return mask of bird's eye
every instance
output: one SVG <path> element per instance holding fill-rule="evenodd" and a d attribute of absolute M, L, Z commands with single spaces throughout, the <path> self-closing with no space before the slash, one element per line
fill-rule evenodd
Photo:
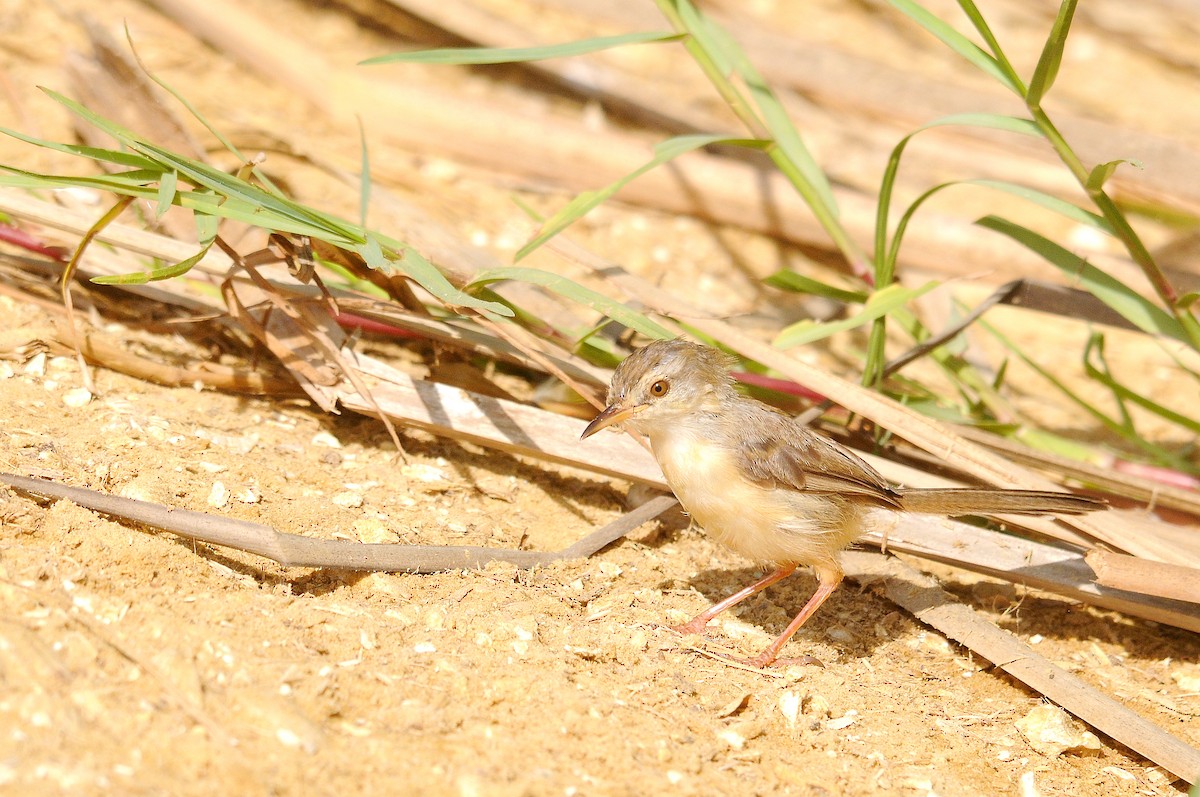
<path fill-rule="evenodd" d="M 650 386 L 650 394 L 655 397 L 661 397 L 667 394 L 670 386 L 666 380 L 658 380 Z"/>

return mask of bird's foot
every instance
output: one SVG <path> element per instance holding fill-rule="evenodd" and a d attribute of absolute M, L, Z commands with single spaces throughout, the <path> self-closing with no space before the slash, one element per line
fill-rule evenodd
<path fill-rule="evenodd" d="M 821 668 L 825 666 L 820 660 L 812 656 L 807 655 L 796 657 L 769 658 L 763 655 L 749 659 L 743 661 L 748 665 L 760 669 L 765 669 L 775 667 L 804 666 L 816 666 Z"/>
<path fill-rule="evenodd" d="M 683 624 L 668 626 L 661 626 L 677 633 L 685 636 L 693 634 L 702 635 L 707 627 L 708 621 L 697 622 L 701 618 L 697 618 Z"/>

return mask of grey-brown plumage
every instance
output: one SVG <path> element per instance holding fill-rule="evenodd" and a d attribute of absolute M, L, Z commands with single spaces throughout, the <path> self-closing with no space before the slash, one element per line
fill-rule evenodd
<path fill-rule="evenodd" d="M 864 522 L 873 511 L 884 510 L 949 515 L 981 513 L 1080 513 L 1102 508 L 1104 503 L 1067 493 L 979 488 L 949 489 L 909 489 L 894 487 L 856 454 L 768 406 L 736 393 L 729 370 L 732 359 L 713 348 L 681 340 L 654 342 L 628 356 L 612 377 L 607 408 L 588 425 L 584 437 L 615 423 L 647 436 L 670 487 L 697 523 L 723 544 L 753 560 L 776 567 L 773 573 L 679 627 L 681 631 L 698 632 L 717 614 L 805 565 L 812 567 L 819 580 L 818 590 L 780 638 L 752 663 L 765 666 L 774 660 L 787 640 L 830 594 L 843 577 L 836 555 L 862 533 Z"/>

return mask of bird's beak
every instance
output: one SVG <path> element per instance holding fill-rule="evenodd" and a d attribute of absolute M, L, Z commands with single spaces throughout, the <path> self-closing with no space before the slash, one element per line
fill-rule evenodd
<path fill-rule="evenodd" d="M 580 440 L 584 439 L 609 426 L 620 423 L 632 416 L 640 409 L 640 405 L 626 406 L 620 403 L 615 403 L 607 407 L 592 420 L 583 431 Z"/>

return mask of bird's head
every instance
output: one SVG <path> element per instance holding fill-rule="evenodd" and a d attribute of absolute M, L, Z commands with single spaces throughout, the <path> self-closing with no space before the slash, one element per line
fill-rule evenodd
<path fill-rule="evenodd" d="M 623 424 L 637 432 L 648 433 L 654 424 L 678 419 L 715 404 L 715 400 L 723 393 L 731 393 L 733 380 L 729 373 L 733 358 L 711 347 L 677 339 L 653 342 L 631 354 L 615 371 L 609 389 L 606 408 L 587 425 L 580 439 L 585 438 L 606 427 Z"/>

